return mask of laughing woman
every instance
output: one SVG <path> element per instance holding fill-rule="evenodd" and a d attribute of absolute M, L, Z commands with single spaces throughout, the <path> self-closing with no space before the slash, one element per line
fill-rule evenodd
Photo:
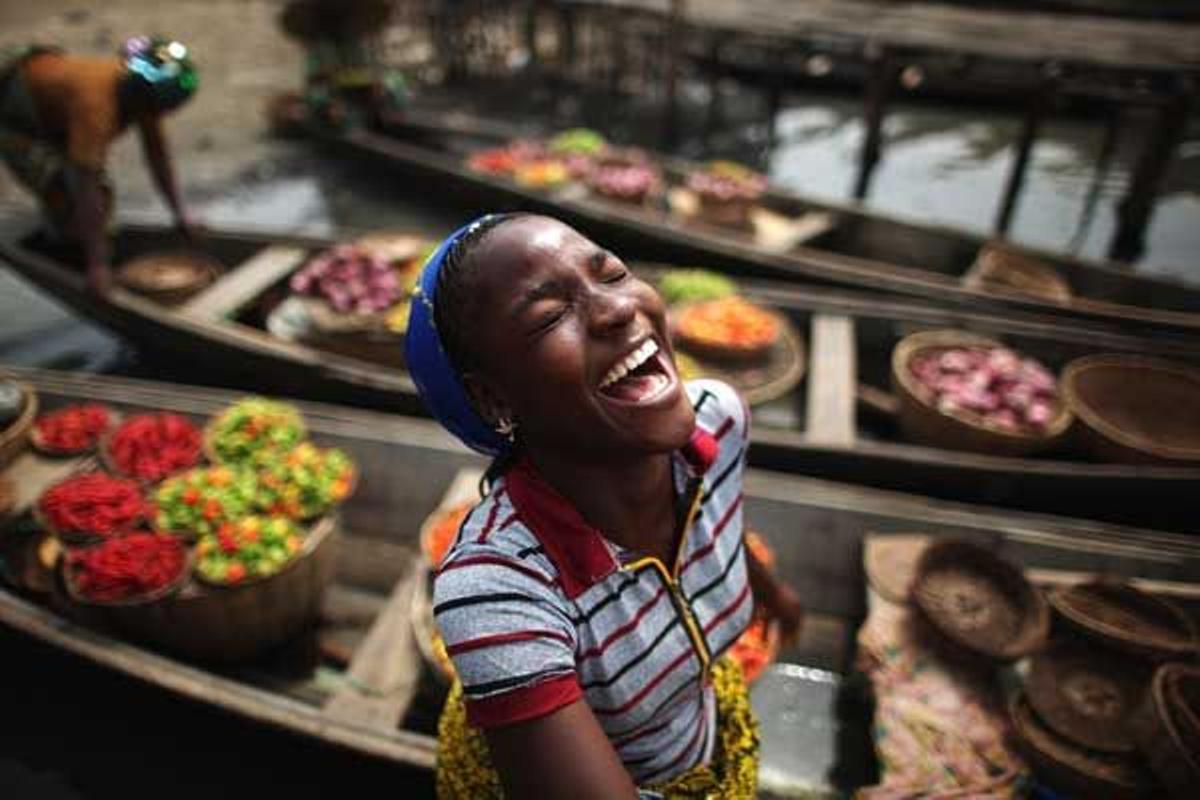
<path fill-rule="evenodd" d="M 717 381 L 681 382 L 673 362 L 662 299 L 612 254 L 554 219 L 529 215 L 485 216 L 451 235 L 427 263 L 413 307 L 407 342 L 408 365 L 431 412 L 468 446 L 494 457 L 488 494 L 466 519 L 435 580 L 435 616 L 458 676 L 440 720 L 437 783 L 440 797 L 575 798 L 753 796 L 757 770 L 757 733 L 740 670 L 725 653 L 747 626 L 755 606 L 780 622 L 786 636 L 798 630 L 802 613 L 794 592 L 776 582 L 743 542 L 742 475 L 749 414 L 733 390 Z"/>

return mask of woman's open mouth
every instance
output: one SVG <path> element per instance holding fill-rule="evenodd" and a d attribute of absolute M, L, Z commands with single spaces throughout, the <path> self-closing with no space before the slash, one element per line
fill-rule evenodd
<path fill-rule="evenodd" d="M 599 386 L 600 393 L 610 399 L 629 404 L 646 404 L 661 398 L 675 383 L 673 373 L 667 365 L 656 341 L 650 338 L 614 365 L 603 378 Z"/>

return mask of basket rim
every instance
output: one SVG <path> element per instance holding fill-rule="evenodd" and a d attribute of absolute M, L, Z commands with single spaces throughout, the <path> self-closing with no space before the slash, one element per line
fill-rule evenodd
<path fill-rule="evenodd" d="M 912 601 L 941 634 L 953 641 L 957 646 L 992 659 L 1011 661 L 1030 654 L 1046 641 L 1050 628 L 1050 608 L 1043 594 L 1030 583 L 1022 570 L 989 549 L 967 540 L 950 538 L 933 541 L 926 547 L 917 560 L 911 592 Z M 947 629 L 928 608 L 922 586 L 932 572 L 943 564 L 944 560 L 958 555 L 970 558 L 969 565 L 986 564 L 992 579 L 1011 580 L 1023 597 L 1019 599 L 1021 624 L 1013 639 L 1003 644 L 983 647 L 965 642 L 956 632 Z"/>
<path fill-rule="evenodd" d="M 892 348 L 891 367 L 893 376 L 906 393 L 923 408 L 943 418 L 974 431 L 996 436 L 1002 440 L 1017 442 L 1050 442 L 1065 434 L 1072 422 L 1074 414 L 1062 395 L 1060 378 L 1057 413 L 1044 431 L 1037 433 L 1022 430 L 1008 431 L 989 427 L 939 410 L 924 399 L 908 366 L 914 357 L 924 350 L 938 347 L 967 346 L 1009 349 L 1025 358 L 1020 352 L 996 339 L 959 329 L 940 328 L 915 332 L 904 337 Z"/>
<path fill-rule="evenodd" d="M 127 280 L 127 272 L 166 257 L 185 258 L 202 271 L 196 274 L 210 281 L 218 277 L 224 266 L 218 259 L 200 250 L 177 247 L 147 252 L 124 261 L 114 269 L 114 277 L 122 287 L 129 291 L 151 297 L 196 290 L 203 284 L 165 288 L 158 288 L 146 285 L 137 285 Z"/>
<path fill-rule="evenodd" d="M 71 600 L 79 604 L 106 608 L 140 606 L 152 604 L 178 593 L 188 582 L 191 576 L 195 558 L 193 548 L 172 534 L 149 530 L 131 530 L 105 540 L 109 541 L 136 533 L 147 532 L 164 536 L 173 541 L 181 548 L 184 554 L 184 560 L 179 574 L 174 580 L 154 591 L 140 596 L 111 601 L 105 601 L 89 598 L 77 589 L 72 576 L 69 556 L 59 559 L 59 568 L 64 589 Z"/>
<path fill-rule="evenodd" d="M 300 549 L 285 562 L 278 570 L 267 575 L 255 576 L 236 583 L 231 583 L 213 580 L 206 577 L 199 570 L 200 558 L 195 558 L 191 572 L 192 576 L 199 584 L 223 590 L 235 590 L 254 586 L 278 577 L 293 569 L 301 562 L 308 557 L 332 534 L 336 527 L 336 515 L 331 512 L 318 518 L 307 530 Z"/>
<path fill-rule="evenodd" d="M 1200 635 L 1188 615 L 1173 604 L 1159 596 L 1140 590 L 1124 582 L 1103 579 L 1085 581 L 1068 586 L 1060 587 L 1049 593 L 1047 601 L 1054 610 L 1072 623 L 1086 630 L 1133 647 L 1158 650 L 1168 657 L 1190 656 L 1200 649 Z M 1117 589 L 1134 594 L 1166 611 L 1189 635 L 1187 642 L 1132 635 L 1127 629 L 1080 613 L 1066 598 L 1072 593 L 1095 586 Z"/>
<path fill-rule="evenodd" d="M 1052 762 L 1057 768 L 1067 770 L 1079 778 L 1090 782 L 1112 786 L 1129 791 L 1141 791 L 1148 787 L 1146 783 L 1133 780 L 1121 780 L 1119 776 L 1102 777 L 1086 772 L 1072 759 L 1063 758 L 1067 754 L 1089 759 L 1089 751 L 1060 736 L 1038 718 L 1024 690 L 1013 693 L 1008 702 L 1008 714 L 1013 731 L 1022 743 L 1034 751 L 1039 758 Z M 1105 760 L 1127 760 L 1126 756 L 1118 754 L 1101 754 Z M 1045 744 L 1055 745 L 1055 749 L 1049 749 Z M 1130 779 L 1136 776 L 1125 776 Z"/>
<path fill-rule="evenodd" d="M 19 380 L 0 370 L 0 379 L 10 382 L 21 392 L 23 399 L 22 408 L 15 419 L 0 432 L 0 448 L 6 447 L 11 443 L 32 432 L 34 422 L 38 414 L 40 403 L 38 394 L 34 386 L 27 382 Z"/>
<path fill-rule="evenodd" d="M 1082 422 L 1102 436 L 1118 444 L 1143 453 L 1162 458 L 1181 461 L 1200 460 L 1200 447 L 1183 447 L 1162 443 L 1146 441 L 1140 437 L 1130 434 L 1107 420 L 1080 397 L 1077 387 L 1078 378 L 1087 370 L 1136 367 L 1162 371 L 1181 376 L 1197 384 L 1200 390 L 1200 370 L 1185 364 L 1156 357 L 1136 354 L 1103 353 L 1081 357 L 1066 364 L 1060 379 L 1060 392 L 1064 401 Z"/>
<path fill-rule="evenodd" d="M 1193 773 L 1200 776 L 1200 757 L 1194 756 L 1185 743 L 1171 708 L 1169 700 L 1166 696 L 1166 683 L 1181 671 L 1194 672 L 1199 668 L 1192 665 L 1174 662 L 1161 665 L 1155 672 L 1151 681 L 1149 693 L 1151 712 L 1165 731 L 1173 746 L 1176 754 L 1186 762 Z"/>
<path fill-rule="evenodd" d="M 36 416 L 31 426 L 29 438 L 30 444 L 40 455 L 52 458 L 59 458 L 63 459 L 86 456 L 96 452 L 103 437 L 121 422 L 123 415 L 111 405 L 106 403 L 94 403 L 103 407 L 108 414 L 108 421 L 105 427 L 97 437 L 96 443 L 87 448 L 78 450 L 61 450 L 52 448 L 46 445 L 42 439 L 36 424 Z M 91 403 L 72 403 L 45 413 L 52 413 L 68 408 Z"/>

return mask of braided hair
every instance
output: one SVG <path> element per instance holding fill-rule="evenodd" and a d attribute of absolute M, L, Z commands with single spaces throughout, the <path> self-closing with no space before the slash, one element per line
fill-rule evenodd
<path fill-rule="evenodd" d="M 474 276 L 479 266 L 472 257 L 491 232 L 504 223 L 528 215 L 519 213 L 508 213 L 489 216 L 470 229 L 453 244 L 438 275 L 437 289 L 434 301 L 434 321 L 444 350 L 459 376 L 479 366 L 469 346 L 471 339 L 470 321 L 475 316 L 472 312 L 477 299 L 473 291 Z M 515 446 L 494 459 L 484 474 L 481 484 L 481 494 L 486 494 L 494 482 L 503 475 L 516 459 L 519 448 Z"/>

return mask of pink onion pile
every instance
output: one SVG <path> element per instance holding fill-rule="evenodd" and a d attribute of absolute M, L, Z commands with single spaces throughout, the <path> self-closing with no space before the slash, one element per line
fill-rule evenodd
<path fill-rule="evenodd" d="M 1059 409 L 1056 378 L 1048 369 L 1034 359 L 1023 357 L 1008 348 L 951 347 L 923 349 L 910 360 L 908 368 L 920 386 L 925 399 L 942 413 L 971 419 L 991 428 L 1008 432 L 1041 433 L 1051 424 Z"/>
<path fill-rule="evenodd" d="M 640 202 L 648 195 L 659 188 L 661 180 L 658 168 L 644 158 L 633 155 L 611 155 L 596 160 L 587 174 L 587 181 L 592 190 L 606 197 L 632 202 Z"/>
<path fill-rule="evenodd" d="M 324 299 L 338 312 L 365 314 L 380 312 L 394 305 L 404 296 L 404 288 L 398 274 L 386 260 L 359 246 L 342 244 L 318 254 L 290 279 L 290 287 L 295 292 Z"/>
<path fill-rule="evenodd" d="M 740 174 L 715 172 L 707 170 L 698 170 L 688 174 L 687 187 L 704 199 L 717 202 L 754 201 L 761 197 L 768 185 L 765 176 L 749 171 Z"/>

